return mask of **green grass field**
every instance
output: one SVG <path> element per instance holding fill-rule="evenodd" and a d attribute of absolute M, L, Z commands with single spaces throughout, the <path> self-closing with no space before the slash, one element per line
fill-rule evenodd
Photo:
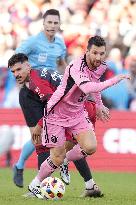
<path fill-rule="evenodd" d="M 41 205 L 45 204 L 50 205 L 92 205 L 136 205 L 136 174 L 126 173 L 114 173 L 96 172 L 94 173 L 94 177 L 97 183 L 101 188 L 105 194 L 103 198 L 80 198 L 80 195 L 84 189 L 84 184 L 82 179 L 77 172 L 71 172 L 71 184 L 68 186 L 66 186 L 66 192 L 63 198 L 63 199 L 56 201 L 44 200 L 40 200 L 36 198 L 24 198 L 22 195 L 27 192 L 27 186 L 36 173 L 36 171 L 29 169 L 26 170 L 24 175 L 25 181 L 25 188 L 22 189 L 18 188 L 13 184 L 12 179 L 12 173 L 10 169 L 0 169 L 0 204 L 3 205 Z"/>

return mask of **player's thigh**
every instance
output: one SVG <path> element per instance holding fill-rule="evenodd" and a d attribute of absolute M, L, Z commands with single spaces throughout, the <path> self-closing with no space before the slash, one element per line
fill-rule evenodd
<path fill-rule="evenodd" d="M 77 141 L 83 150 L 87 152 L 88 154 L 94 152 L 96 148 L 97 144 L 95 134 L 93 130 L 93 125 L 89 119 L 88 120 L 87 112 L 85 112 L 80 121 L 78 124 L 70 128 L 70 130 L 72 133 L 74 137 Z"/>
<path fill-rule="evenodd" d="M 65 144 L 65 148 L 66 152 L 67 152 L 73 148 L 75 144 L 74 142 L 70 141 L 66 141 Z"/>
<path fill-rule="evenodd" d="M 71 150 L 76 143 L 77 143 L 75 139 L 73 138 L 72 134 L 71 134 L 67 132 L 64 134 L 66 134 L 66 138 L 65 147 L 66 151 L 67 151 Z"/>
<path fill-rule="evenodd" d="M 33 132 L 35 127 L 29 127 L 29 129 L 32 137 Z"/>

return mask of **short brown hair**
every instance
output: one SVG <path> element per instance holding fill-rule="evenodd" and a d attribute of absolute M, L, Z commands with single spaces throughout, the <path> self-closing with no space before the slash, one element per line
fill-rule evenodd
<path fill-rule="evenodd" d="M 100 36 L 96 35 L 97 36 L 94 36 L 90 38 L 89 38 L 87 47 L 88 51 L 91 47 L 93 45 L 100 47 L 101 46 L 105 46 L 106 48 L 106 43 L 104 39 Z"/>
<path fill-rule="evenodd" d="M 48 10 L 44 13 L 43 18 L 44 19 L 49 15 L 57 15 L 59 18 L 60 20 L 60 14 L 58 10 L 54 9 L 50 9 Z"/>
<path fill-rule="evenodd" d="M 21 53 L 17 53 L 19 54 L 14 54 L 8 61 L 8 68 L 12 67 L 13 66 L 17 63 L 25 63 L 23 62 L 28 61 L 28 58 L 25 54 Z"/>

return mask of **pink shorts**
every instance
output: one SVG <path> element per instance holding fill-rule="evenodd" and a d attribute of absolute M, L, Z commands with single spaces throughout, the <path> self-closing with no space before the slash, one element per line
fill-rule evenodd
<path fill-rule="evenodd" d="M 86 131 L 92 129 L 93 129 L 93 125 L 89 119 L 88 117 L 83 117 L 81 121 L 77 124 L 73 126 L 66 128 L 68 127 L 59 126 L 55 124 L 50 124 L 46 122 L 45 121 L 46 125 L 44 125 L 44 127 L 42 137 L 42 144 L 47 147 L 49 148 L 54 147 L 63 146 L 66 140 L 66 132 L 68 132 L 71 136 L 75 136 L 79 134 L 81 132 Z"/>

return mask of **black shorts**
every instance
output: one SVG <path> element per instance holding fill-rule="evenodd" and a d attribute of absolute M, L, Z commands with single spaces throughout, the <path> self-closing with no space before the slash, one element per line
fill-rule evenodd
<path fill-rule="evenodd" d="M 19 102 L 23 112 L 26 122 L 27 126 L 30 127 L 34 127 L 43 116 L 44 114 L 44 109 L 47 104 L 47 102 L 42 102 L 37 94 L 36 94 L 30 90 L 25 86 L 23 86 L 20 91 L 19 96 Z"/>

